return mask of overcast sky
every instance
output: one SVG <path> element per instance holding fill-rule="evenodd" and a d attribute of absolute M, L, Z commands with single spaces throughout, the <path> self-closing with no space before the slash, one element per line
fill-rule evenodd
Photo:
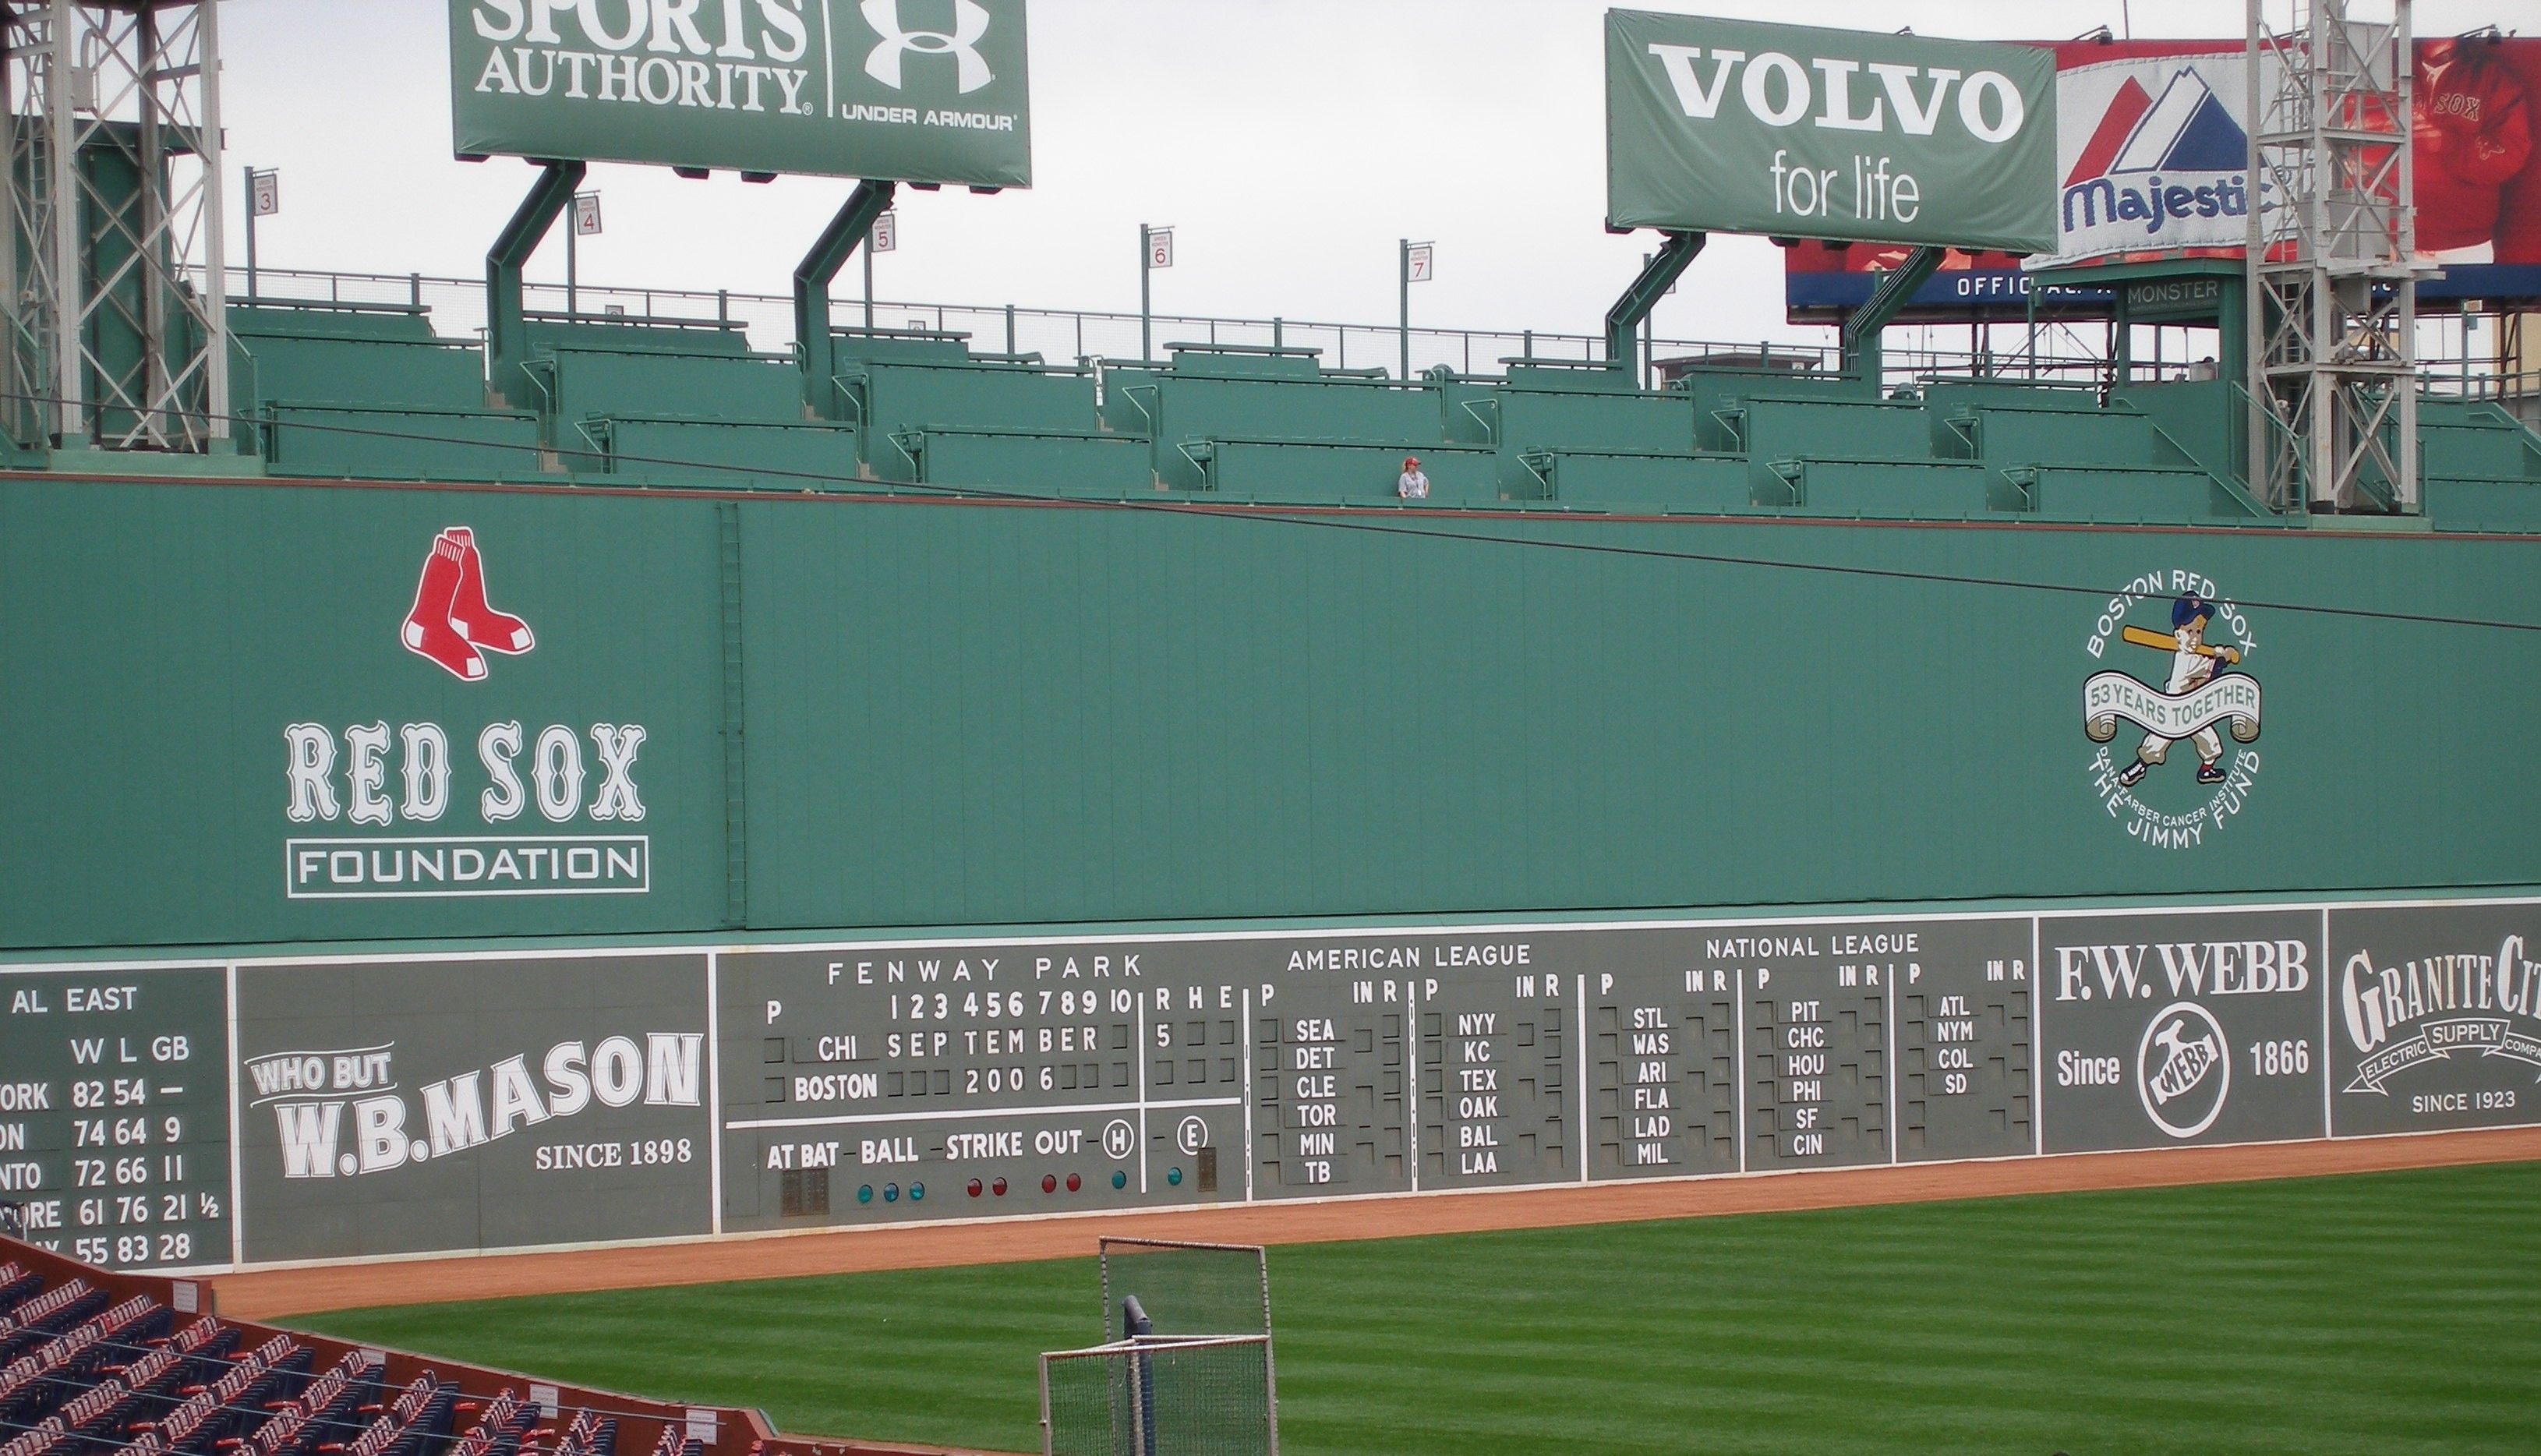
<path fill-rule="evenodd" d="M 1138 223 L 1176 226 L 1178 265 L 1156 276 L 1158 310 L 1380 323 L 1394 318 L 1397 240 L 1435 240 L 1436 280 L 1414 289 L 1416 323 L 1591 332 L 1656 236 L 1605 234 L 1601 22 L 1607 0 L 1033 0 L 1030 15 L 1036 186 L 995 196 L 903 192 L 900 250 L 877 260 L 884 299 L 1134 310 Z M 221 18 L 230 161 L 281 169 L 285 210 L 260 226 L 266 265 L 481 277 L 485 250 L 534 176 L 525 161 L 456 162 L 450 148 L 447 10 L 441 0 L 226 0 Z M 605 194 L 607 234 L 583 242 L 582 278 L 597 282 L 782 293 L 796 262 L 851 185 L 830 179 L 680 181 L 661 169 L 596 164 L 589 184 Z M 2242 7 L 2227 0 L 1706 0 L 1699 5 L 1643 0 L 1642 7 L 1968 38 L 2064 38 L 2103 26 L 2141 37 L 2232 35 Z M 1779 255 L 1763 239 L 1718 239 L 1656 316 L 1661 336 L 1681 338 L 1824 337 L 1781 325 Z M 2419 0 L 2421 36 L 2535 22 L 2531 0 Z M 562 277 L 560 235 L 532 265 L 532 278 Z"/>

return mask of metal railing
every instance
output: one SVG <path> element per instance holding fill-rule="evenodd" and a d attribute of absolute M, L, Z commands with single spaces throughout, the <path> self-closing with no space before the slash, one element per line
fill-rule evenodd
<path fill-rule="evenodd" d="M 833 303 L 833 324 L 966 333 L 977 349 L 1037 354 L 1055 362 L 1137 359 L 1140 317 L 1126 312 L 891 300 L 845 300 Z M 251 298 L 244 268 L 229 270 L 233 304 L 261 299 L 427 310 L 444 336 L 482 335 L 485 324 L 484 283 L 474 278 L 260 267 Z M 2007 350 L 1889 344 L 1883 352 L 1884 387 L 1948 378 L 1986 378 L 2105 387 L 2118 382 L 2085 328 L 2043 321 Z M 1398 366 L 1402 335 L 1398 325 L 1161 313 L 1151 318 L 1158 350 L 1173 342 L 1318 349 L 1322 365 L 1337 369 Z M 758 350 L 782 354 L 792 347 L 792 301 L 782 294 L 577 283 L 572 302 L 581 317 L 693 321 L 740 327 Z M 1603 358 L 1601 333 L 1417 327 L 1410 330 L 1415 374 L 1442 365 L 1463 376 L 1498 374 L 1505 358 L 1583 363 Z M 1650 378 L 1652 362 L 1713 359 L 1824 374 L 1841 367 L 1837 345 L 1776 340 L 1645 338 L 1635 377 Z M 2541 400 L 2541 369 L 2500 374 L 2466 355 L 2424 363 L 2421 388 L 2437 396 L 2528 403 Z M 568 292 L 562 283 L 531 282 L 523 288 L 526 309 L 563 316 Z M 2126 384 L 2190 378 L 2190 365 L 2134 360 Z"/>
<path fill-rule="evenodd" d="M 1137 359 L 1140 319 L 1135 313 L 896 300 L 834 300 L 834 324 L 959 332 L 980 349 L 1041 355 L 1053 361 Z M 443 335 L 481 334 L 486 321 L 482 281 L 469 278 L 259 267 L 253 298 L 243 269 L 230 270 L 231 302 L 314 302 L 428 310 Z M 1190 314 L 1158 314 L 1151 318 L 1156 347 L 1182 342 L 1317 349 L 1325 367 L 1397 368 L 1403 333 L 1397 325 Z M 573 301 L 580 316 L 690 320 L 739 326 L 759 350 L 784 353 L 792 342 L 792 301 L 787 295 L 736 291 L 616 286 L 580 281 Z M 1416 327 L 1410 330 L 1415 374 L 1442 365 L 1461 375 L 1494 375 L 1507 358 L 1588 362 L 1603 358 L 1603 334 L 1550 330 Z M 1886 351 L 1885 377 L 1898 384 L 1934 376 L 2086 376 L 2105 365 L 2086 353 L 2046 354 L 2044 328 L 2022 349 L 2006 352 L 1891 344 Z M 1644 340 L 1640 371 L 1654 361 L 1713 358 L 1756 361 L 1805 372 L 1833 372 L 1840 363 L 1836 346 L 1781 340 L 1656 337 Z M 524 288 L 524 308 L 548 315 L 566 313 L 566 290 L 561 283 L 530 282 Z"/>

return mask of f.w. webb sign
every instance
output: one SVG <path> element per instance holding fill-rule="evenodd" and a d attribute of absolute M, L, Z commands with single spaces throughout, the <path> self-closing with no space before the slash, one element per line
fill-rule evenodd
<path fill-rule="evenodd" d="M 454 148 L 463 157 L 496 154 L 1020 187 L 1031 184 L 1025 0 L 451 0 Z"/>
<path fill-rule="evenodd" d="M 1607 16 L 1609 220 L 1615 226 L 1723 231 L 1833 240 L 1936 244 L 2040 253 L 2054 247 L 2055 77 L 2053 54 L 2045 49 L 1617 10 Z"/>

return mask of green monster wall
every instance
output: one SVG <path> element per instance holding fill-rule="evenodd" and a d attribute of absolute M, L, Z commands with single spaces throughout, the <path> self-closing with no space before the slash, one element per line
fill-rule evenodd
<path fill-rule="evenodd" d="M 2289 611 L 2288 605 L 2541 622 L 2541 541 L 2362 533 L 1320 515 L 1308 526 L 1183 509 L 793 497 L 14 479 L 0 484 L 0 945 L 13 949 L 1236 917 L 2287 893 L 2530 884 L 2541 809 L 2541 633 Z M 2160 690 L 2172 655 L 2124 642 L 2123 626 L 2167 631 L 2180 585 L 2204 580 L 2226 604 L 2208 640 L 2241 645 L 2266 698 L 2255 742 L 2222 741 L 2223 785 L 2200 785 L 2187 742 L 2130 791 L 2113 782 L 2142 733 L 2121 720 L 2105 749 L 2084 734 L 2084 682 L 2114 669 Z M 536 644 L 465 680 L 399 640 L 438 532 L 469 528 L 489 604 L 531 624 Z M 2082 594 L 1634 554 L 1663 552 L 2086 587 Z M 1623 550 L 1532 549 L 1463 535 Z"/>

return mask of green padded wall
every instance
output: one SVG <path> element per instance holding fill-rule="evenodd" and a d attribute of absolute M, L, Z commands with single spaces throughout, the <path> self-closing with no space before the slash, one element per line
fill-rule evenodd
<path fill-rule="evenodd" d="M 36 627 L 0 640 L 0 674 L 45 690 L 1 695 L 0 942 L 15 947 L 1263 916 L 2333 891 L 2528 882 L 2541 633 L 2296 613 L 2282 604 L 2541 621 L 2541 541 L 2327 531 L 2163 530 L 1340 512 L 1297 526 L 1245 513 L 746 493 L 649 498 L 600 490 L 18 480 L 0 481 L 0 612 Z M 2204 578 L 2228 599 L 2268 700 L 2260 739 L 2227 747 L 2231 784 L 2200 787 L 2185 744 L 2129 802 L 2110 794 L 2102 749 L 2084 734 L 2083 684 L 2110 669 L 2157 683 L 2168 657 L 2118 642 L 2116 626 L 2160 621 L 2179 583 Z M 342 839 L 643 845 L 643 881 L 493 897 L 327 880 Z M 536 645 L 465 680 L 399 641 L 437 532 L 469 527 L 490 603 L 535 627 Z M 490 819 L 480 734 L 521 724 L 520 776 L 552 726 L 557 809 Z M 291 819 L 292 725 L 326 733 L 340 816 Z M 451 772 L 435 814 L 406 813 L 404 725 L 441 729 Z M 642 817 L 606 798 L 596 736 L 645 730 L 632 769 Z M 383 729 L 379 822 L 352 822 L 355 726 Z M 2069 595 L 1924 579 L 1930 575 L 2060 583 Z M 2110 616 L 2111 594 L 2133 586 L 2148 600 Z M 1616 549 L 1535 549 L 1469 535 Z"/>

